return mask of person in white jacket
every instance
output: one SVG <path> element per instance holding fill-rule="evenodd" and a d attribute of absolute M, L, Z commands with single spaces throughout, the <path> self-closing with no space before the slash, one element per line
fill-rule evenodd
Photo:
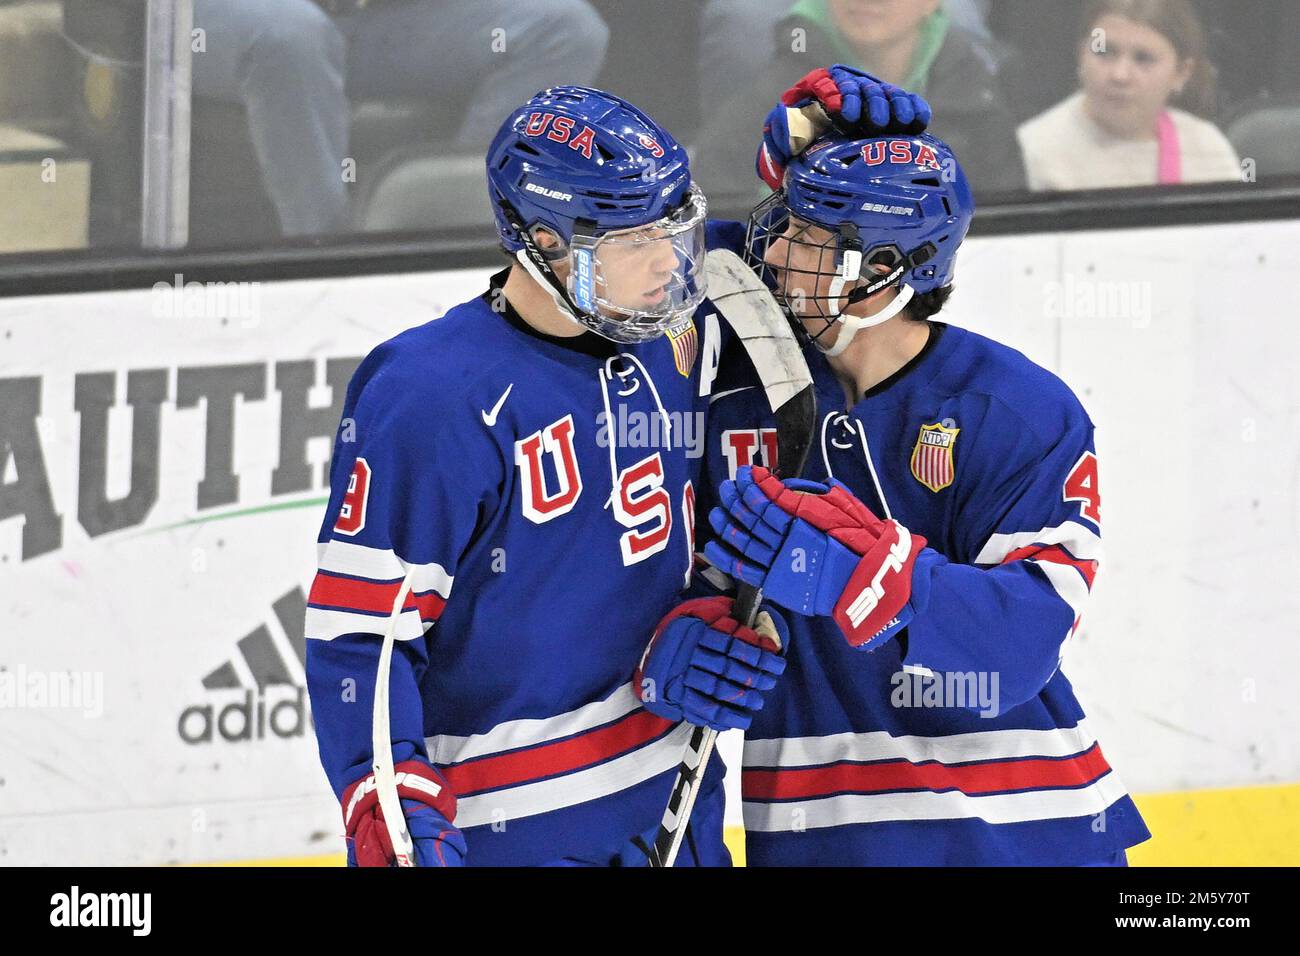
<path fill-rule="evenodd" d="M 1088 7 L 1078 48 L 1080 90 L 1022 125 L 1018 131 L 1030 188 L 1039 191 L 1127 187 L 1233 180 L 1241 178 L 1240 162 L 1231 144 L 1215 125 L 1195 114 L 1213 111 L 1215 71 L 1206 57 L 1203 28 L 1190 0 L 1095 0 Z"/>

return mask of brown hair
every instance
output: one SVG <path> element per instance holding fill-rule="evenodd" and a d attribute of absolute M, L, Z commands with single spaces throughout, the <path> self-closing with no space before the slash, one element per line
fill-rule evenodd
<path fill-rule="evenodd" d="M 1191 0 L 1091 0 L 1086 9 L 1080 35 L 1085 39 L 1089 38 L 1098 20 L 1107 15 L 1116 15 L 1144 25 L 1161 34 L 1171 43 L 1182 60 L 1192 59 L 1195 64 L 1191 75 L 1182 92 L 1174 97 L 1173 104 L 1203 116 L 1212 117 L 1217 109 L 1217 71 L 1207 56 L 1205 30 Z"/>
<path fill-rule="evenodd" d="M 949 285 L 923 293 L 914 295 L 905 308 L 904 315 L 909 319 L 917 321 L 927 321 L 942 310 L 953 291 L 953 284 Z"/>

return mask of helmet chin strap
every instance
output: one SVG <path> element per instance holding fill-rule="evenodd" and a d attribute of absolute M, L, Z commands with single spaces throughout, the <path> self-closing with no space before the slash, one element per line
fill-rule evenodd
<path fill-rule="evenodd" d="M 832 345 L 823 348 L 818 341 L 818 346 L 827 356 L 834 357 L 843 353 L 860 330 L 879 325 L 899 314 L 911 300 L 915 290 L 909 285 L 904 284 L 899 289 L 895 298 L 879 312 L 869 316 L 848 315 L 841 311 L 831 320 L 840 325 L 838 336 Z M 829 298 L 836 303 L 840 300 L 844 286 L 849 280 L 845 279 L 842 274 L 837 274 L 832 281 L 829 291 Z"/>
<path fill-rule="evenodd" d="M 585 330 L 587 326 L 578 319 L 570 303 L 558 286 L 558 282 L 553 273 L 549 276 L 543 274 L 525 248 L 520 248 L 515 254 L 518 261 L 535 281 L 550 294 L 559 312 Z"/>

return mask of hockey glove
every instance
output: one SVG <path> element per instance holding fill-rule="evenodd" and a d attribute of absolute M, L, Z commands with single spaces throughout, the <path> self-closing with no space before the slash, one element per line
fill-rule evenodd
<path fill-rule="evenodd" d="M 782 95 L 780 103 L 768 114 L 756 163 L 759 176 L 774 190 L 780 188 L 786 165 L 816 139 L 834 126 L 846 135 L 861 137 L 895 134 L 913 135 L 925 131 L 931 118 L 931 108 L 923 98 L 854 68 L 838 64 L 810 72 Z"/>
<path fill-rule="evenodd" d="M 462 833 L 452 824 L 456 808 L 455 797 L 442 775 L 432 766 L 420 760 L 409 760 L 395 765 L 398 792 L 414 847 L 417 866 L 435 867 L 463 866 L 466 846 Z M 379 803 L 374 774 L 349 785 L 342 797 L 349 866 L 378 867 L 395 865 L 396 858 Z"/>
<path fill-rule="evenodd" d="M 841 483 L 832 479 L 829 485 L 800 480 L 781 481 L 765 468 L 745 466 L 719 488 L 722 507 L 713 509 L 709 517 L 718 540 L 708 542 L 704 554 L 718 569 L 762 589 L 766 598 L 794 612 L 811 616 L 832 616 L 852 647 L 878 647 L 906 625 L 916 612 L 913 596 L 913 568 L 927 541 L 893 520 L 881 521 Z"/>
<path fill-rule="evenodd" d="M 689 600 L 676 607 L 660 622 L 633 676 L 634 686 L 648 712 L 673 721 L 684 721 L 721 731 L 734 728 L 746 729 L 763 705 L 763 692 L 771 689 L 787 664 L 779 653 L 788 641 L 788 627 L 774 608 L 761 609 L 755 628 L 745 627 L 732 617 L 733 600 L 724 596 Z"/>

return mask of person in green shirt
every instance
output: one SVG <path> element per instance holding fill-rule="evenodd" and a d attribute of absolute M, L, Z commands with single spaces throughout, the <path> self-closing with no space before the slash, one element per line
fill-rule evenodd
<path fill-rule="evenodd" d="M 761 82 L 737 85 L 722 104 L 709 108 L 712 119 L 701 144 L 701 181 L 715 198 L 747 188 L 748 157 L 733 145 L 746 141 L 739 124 L 812 67 L 833 61 L 853 66 L 926 97 L 935 110 L 932 131 L 963 157 L 963 165 L 976 192 L 984 195 L 1025 189 L 1025 171 L 1015 132 L 1018 122 L 1003 80 L 1010 51 L 954 23 L 942 0 L 798 0 L 775 26 L 775 58 L 761 66 Z"/>

